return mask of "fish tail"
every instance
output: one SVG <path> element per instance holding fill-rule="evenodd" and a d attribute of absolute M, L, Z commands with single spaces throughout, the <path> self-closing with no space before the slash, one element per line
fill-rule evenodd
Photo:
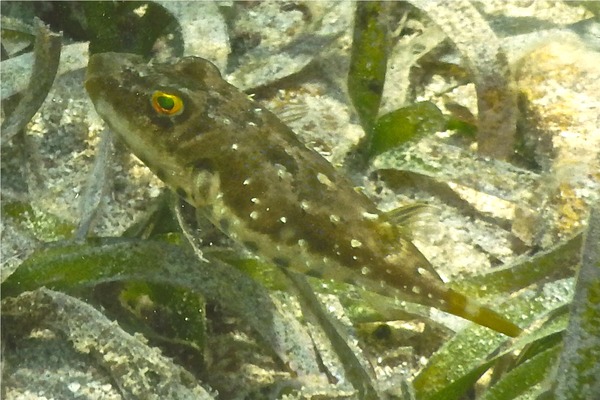
<path fill-rule="evenodd" d="M 517 337 L 522 333 L 522 329 L 508 319 L 496 312 L 468 298 L 464 295 L 449 288 L 445 296 L 446 301 L 443 310 L 452 314 L 466 319 L 511 337 Z"/>

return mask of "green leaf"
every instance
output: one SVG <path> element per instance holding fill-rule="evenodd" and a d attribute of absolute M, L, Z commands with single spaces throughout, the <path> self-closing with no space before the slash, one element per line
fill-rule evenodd
<path fill-rule="evenodd" d="M 153 336 L 164 342 L 183 345 L 201 354 L 206 336 L 205 311 L 205 302 L 201 296 L 187 290 L 163 284 L 155 284 L 143 282 L 128 282 L 123 287 L 119 296 L 120 304 L 125 304 L 130 313 L 146 326 L 150 327 L 152 331 L 149 337 Z"/>
<path fill-rule="evenodd" d="M 115 2 L 93 1 L 82 3 L 87 25 L 87 31 L 90 41 L 90 54 L 100 53 L 110 51 L 133 53 L 146 56 L 150 55 L 152 48 L 159 36 L 169 34 L 180 38 L 181 31 L 174 28 L 178 23 L 164 8 L 153 2 L 149 2 L 144 5 L 144 13 L 141 17 L 137 12 L 143 4 L 138 2 Z"/>
<path fill-rule="evenodd" d="M 239 251 L 226 248 L 212 249 L 207 253 L 212 257 L 218 258 L 220 260 L 234 266 L 239 270 L 242 271 L 270 290 L 288 291 L 288 279 L 283 273 L 281 269 L 273 265 L 264 262 L 257 258 L 240 255 Z"/>
<path fill-rule="evenodd" d="M 33 254 L 2 284 L 2 297 L 15 296 L 25 291 L 45 286 L 52 289 L 69 290 L 91 287 L 104 282 L 129 281 L 141 281 L 178 287 L 200 294 L 233 315 L 241 318 L 256 331 L 282 360 L 293 365 L 300 374 L 318 373 L 319 369 L 308 334 L 295 318 L 284 311 L 279 303 L 274 301 L 265 288 L 234 268 L 216 259 L 206 262 L 200 262 L 189 248 L 157 241 L 143 240 L 104 239 L 78 244 L 60 244 Z"/>
<path fill-rule="evenodd" d="M 388 53 L 388 29 L 387 22 L 389 3 L 375 1 L 373 2 L 357 2 L 356 7 L 352 49 L 348 82 L 348 89 L 352 102 L 355 107 L 364 130 L 368 134 L 372 129 L 378 113 L 386 74 Z"/>
<path fill-rule="evenodd" d="M 73 224 L 64 221 L 56 216 L 34 208 L 29 204 L 22 202 L 14 201 L 2 202 L 2 218 L 5 220 L 9 219 L 28 232 L 34 237 L 42 241 L 52 241 L 66 239 L 70 238 L 75 228 Z"/>
<path fill-rule="evenodd" d="M 476 298 L 495 296 L 516 291 L 530 285 L 553 279 L 559 279 L 573 276 L 575 267 L 579 262 L 582 240 L 582 234 L 580 233 L 532 257 L 527 257 L 522 261 L 493 271 L 485 274 L 470 276 L 450 284 L 453 288 L 462 293 L 466 293 Z"/>
<path fill-rule="evenodd" d="M 481 400 L 512 400 L 525 393 L 532 390 L 538 384 L 546 379 L 558 359 L 562 345 L 558 344 L 530 358 L 508 373 L 484 394 Z"/>
<path fill-rule="evenodd" d="M 454 130 L 463 135 L 469 138 L 475 138 L 477 133 L 477 126 L 473 124 L 460 119 L 454 117 L 450 117 L 447 122 L 446 129 L 450 130 Z"/>
<path fill-rule="evenodd" d="M 446 120 L 439 109 L 432 102 L 420 102 L 409 106 L 401 108 L 384 115 L 377 120 L 374 128 L 369 150 L 369 156 L 372 157 L 412 140 L 443 130 L 446 125 Z"/>
<path fill-rule="evenodd" d="M 545 339 L 565 329 L 568 318 L 568 314 L 561 314 L 548 321 L 545 325 L 515 339 L 506 347 L 498 351 L 500 346 L 506 342 L 506 338 L 485 328 L 473 324 L 456 335 L 431 357 L 428 364 L 418 375 L 413 382 L 419 399 L 442 399 L 447 400 L 458 399 L 475 384 L 479 377 L 491 367 L 502 357 L 524 347 L 529 344 Z M 542 320 L 549 310 L 553 310 L 562 306 L 568 301 L 557 295 L 556 291 L 560 290 L 563 285 L 559 282 L 553 288 L 549 288 L 542 293 L 534 293 L 526 292 L 519 297 L 511 300 L 501 307 L 502 314 L 513 320 L 525 319 L 529 323 Z"/>

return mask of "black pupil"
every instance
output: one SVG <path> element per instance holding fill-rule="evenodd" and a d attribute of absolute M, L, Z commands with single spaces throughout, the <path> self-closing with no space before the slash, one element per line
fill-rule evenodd
<path fill-rule="evenodd" d="M 175 104 L 173 99 L 169 97 L 163 96 L 161 96 L 157 98 L 157 102 L 160 106 L 162 108 L 166 110 L 172 110 Z"/>

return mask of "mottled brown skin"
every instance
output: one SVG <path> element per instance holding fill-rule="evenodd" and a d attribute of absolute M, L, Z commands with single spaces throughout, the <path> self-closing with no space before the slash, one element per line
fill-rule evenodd
<path fill-rule="evenodd" d="M 388 296 L 396 296 L 453 313 L 511 336 L 519 335 L 519 328 L 498 314 L 467 299 L 462 295 L 444 287 L 423 255 L 380 213 L 369 199 L 355 189 L 352 184 L 321 156 L 301 143 L 293 132 L 274 115 L 224 80 L 215 66 L 202 58 L 188 57 L 171 64 L 146 64 L 140 57 L 128 54 L 104 53 L 90 57 L 86 87 L 98 112 L 111 128 L 156 175 L 230 237 L 246 246 L 250 250 L 282 267 L 311 275 L 348 282 Z M 150 100 L 156 90 L 180 96 L 184 105 L 183 113 L 173 116 L 160 115 L 152 106 Z"/>

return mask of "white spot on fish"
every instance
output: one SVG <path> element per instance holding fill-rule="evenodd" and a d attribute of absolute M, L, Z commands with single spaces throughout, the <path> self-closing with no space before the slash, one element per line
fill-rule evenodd
<path fill-rule="evenodd" d="M 368 275 L 370 273 L 370 269 L 367 267 L 362 267 L 361 269 L 361 273 L 364 275 Z"/>
<path fill-rule="evenodd" d="M 305 248 L 307 244 L 306 240 L 302 239 L 299 239 L 297 242 L 297 244 L 301 247 Z"/>
<path fill-rule="evenodd" d="M 305 211 L 307 211 L 310 207 L 309 203 L 307 202 L 309 201 L 304 200 L 303 199 L 300 203 L 301 208 Z"/>
<path fill-rule="evenodd" d="M 367 212 L 363 212 L 362 215 L 365 219 L 371 220 L 375 220 L 379 218 L 379 215 L 377 214 Z"/>
<path fill-rule="evenodd" d="M 257 126 L 256 123 L 250 121 L 250 122 L 247 123 L 247 125 L 251 127 L 255 127 Z"/>
<path fill-rule="evenodd" d="M 333 188 L 334 186 L 333 182 L 324 174 L 319 172 L 317 175 L 317 180 L 322 184 L 328 187 L 329 188 Z"/>
<path fill-rule="evenodd" d="M 255 204 L 259 204 L 260 202 L 260 200 L 258 198 L 254 197 L 255 198 L 251 198 L 251 202 Z"/>
<path fill-rule="evenodd" d="M 417 269 L 417 273 L 421 275 L 425 275 L 427 272 L 427 270 L 421 267 L 418 267 Z"/>
<path fill-rule="evenodd" d="M 222 121 L 222 123 L 226 125 L 230 125 L 231 124 L 231 120 L 227 118 L 223 118 Z"/>
<path fill-rule="evenodd" d="M 256 211 L 252 211 L 250 214 L 250 218 L 254 220 L 257 220 L 259 216 L 259 213 Z"/>
<path fill-rule="evenodd" d="M 238 145 L 239 144 L 236 143 L 232 144 L 231 149 L 235 151 L 236 150 L 238 149 Z"/>
<path fill-rule="evenodd" d="M 274 168 L 275 167 L 277 171 L 277 175 L 280 180 L 291 180 L 292 176 L 292 174 L 288 171 L 286 167 L 280 164 L 274 164 Z"/>
<path fill-rule="evenodd" d="M 397 265 L 401 263 L 401 261 L 398 253 L 393 253 L 385 256 L 384 259 L 388 264 Z"/>
<path fill-rule="evenodd" d="M 243 185 L 249 185 L 251 183 L 251 179 L 249 178 L 248 178 L 243 181 Z"/>
<path fill-rule="evenodd" d="M 388 222 L 384 222 L 386 223 L 382 223 L 381 226 L 386 228 L 387 229 L 391 228 L 393 226 Z"/>
<path fill-rule="evenodd" d="M 285 217 L 281 217 L 279 220 L 283 223 L 286 223 L 287 222 L 287 218 Z"/>
<path fill-rule="evenodd" d="M 421 288 L 417 286 L 413 286 L 412 288 L 412 292 L 416 294 L 421 294 Z"/>
<path fill-rule="evenodd" d="M 331 214 L 329 218 L 332 223 L 339 223 L 340 221 L 340 217 L 334 214 Z"/>
<path fill-rule="evenodd" d="M 146 14 L 148 8 L 148 4 L 146 4 L 144 5 L 139 7 L 133 10 L 133 11 L 137 16 L 141 18 L 142 17 Z"/>
<path fill-rule="evenodd" d="M 358 248 L 362 246 L 362 242 L 356 239 L 352 239 L 350 243 L 352 248 Z"/>
<path fill-rule="evenodd" d="M 468 299 L 465 305 L 464 310 L 466 314 L 472 316 L 476 316 L 478 315 L 480 310 L 477 304 L 472 301 Z"/>

